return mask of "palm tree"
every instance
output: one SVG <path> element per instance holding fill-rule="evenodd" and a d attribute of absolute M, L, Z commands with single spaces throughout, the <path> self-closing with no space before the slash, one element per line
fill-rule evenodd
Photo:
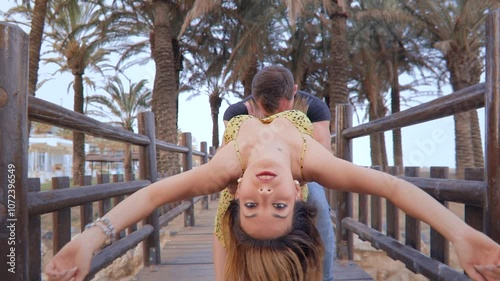
<path fill-rule="evenodd" d="M 347 84 L 349 75 L 350 64 L 349 66 L 348 51 L 349 47 L 347 37 L 347 20 L 349 16 L 349 12 L 350 0 L 333 0 L 323 2 L 327 4 L 325 7 L 325 11 L 328 20 L 324 20 L 331 37 L 330 56 L 333 63 L 328 66 L 328 81 L 330 81 L 328 97 L 329 105 L 332 116 L 331 128 L 331 132 L 335 134 L 336 105 L 346 103 L 348 102 L 348 88 Z"/>
<path fill-rule="evenodd" d="M 171 9 L 171 1 L 163 0 L 152 0 L 153 28 L 151 31 L 151 45 L 152 57 L 156 66 L 156 71 L 154 83 L 152 109 L 156 118 L 156 129 L 157 138 L 172 143 L 177 143 L 178 97 L 178 69 L 180 69 L 179 61 L 178 57 L 180 54 L 176 37 L 172 27 L 171 18 L 174 10 Z M 178 155 L 171 153 L 167 153 L 165 157 L 158 157 L 158 169 L 169 174 L 179 173 L 180 167 Z"/>
<path fill-rule="evenodd" d="M 222 76 L 227 85 L 233 85 L 240 81 L 243 87 L 243 93 L 238 96 L 245 97 L 251 95 L 251 83 L 260 66 L 267 56 L 273 52 L 272 45 L 269 34 L 272 29 L 277 26 L 273 24 L 282 17 L 276 18 L 283 9 L 283 7 L 268 1 L 236 1 L 233 3 L 225 5 L 219 5 L 213 1 L 196 1 L 186 18 L 180 34 L 184 34 L 192 20 L 204 15 L 203 21 L 216 22 L 221 26 L 222 33 L 226 38 L 228 54 Z M 291 1 L 292 4 L 302 2 L 300 1 Z M 266 13 L 262 13 L 265 9 Z"/>
<path fill-rule="evenodd" d="M 112 116 L 118 118 L 119 121 L 115 121 L 111 122 L 121 126 L 125 129 L 133 132 L 136 122 L 138 113 L 142 112 L 150 108 L 151 100 L 151 92 L 146 86 L 147 80 L 143 79 L 137 83 L 131 83 L 129 79 L 129 88 L 126 90 L 120 78 L 115 76 L 115 77 L 110 78 L 103 90 L 108 94 L 104 95 L 99 94 L 95 95 L 87 96 L 86 101 L 87 104 L 91 104 L 104 106 L 107 110 L 93 111 L 87 111 L 90 114 L 101 116 L 105 112 L 110 112 Z M 125 176 L 125 180 L 128 181 L 132 179 L 131 152 L 131 145 L 125 142 L 124 162 Z"/>
<path fill-rule="evenodd" d="M 438 77 L 440 64 L 432 57 L 433 50 L 424 49 L 419 46 L 420 31 L 412 26 L 413 18 L 402 11 L 397 0 L 390 1 L 365 1 L 359 3 L 352 9 L 354 21 L 351 26 L 350 35 L 353 53 L 351 57 L 354 77 L 360 77 L 365 70 L 357 59 L 365 57 L 357 54 L 357 46 L 364 45 L 364 54 L 370 54 L 374 55 L 374 61 L 378 63 L 378 75 L 374 75 L 384 81 L 375 82 L 375 85 L 385 84 L 384 91 L 390 89 L 391 114 L 393 114 L 400 111 L 400 96 L 402 91 L 411 90 L 418 82 L 416 75 L 418 72 L 420 77 L 427 78 L 430 74 Z M 402 173 L 403 162 L 401 129 L 394 129 L 393 134 L 393 145 L 394 165 L 399 167 Z M 400 85 L 399 76 L 404 73 L 412 76 L 415 80 L 406 85 Z M 366 97 L 357 95 L 362 102 Z M 361 91 L 361 94 L 366 94 L 366 91 Z M 387 111 L 385 107 L 379 110 Z"/>
<path fill-rule="evenodd" d="M 29 48 L 28 89 L 28 94 L 34 96 L 37 88 L 38 74 L 39 65 L 41 48 L 42 44 L 45 21 L 47 10 L 49 0 L 38 0 L 34 1 L 34 5 L 32 8 L 32 2 L 27 0 L 22 0 L 22 5 L 17 6 L 9 10 L 6 15 L 8 17 L 15 14 L 20 14 L 30 20 Z"/>
<path fill-rule="evenodd" d="M 121 57 L 119 65 L 129 66 L 137 63 L 143 64 L 153 60 L 156 68 L 152 98 L 152 110 L 155 115 L 156 138 L 171 143 L 178 143 L 177 134 L 179 78 L 182 67 L 182 53 L 180 43 L 177 36 L 185 16 L 191 6 L 191 0 L 179 5 L 178 1 L 162 0 L 141 1 L 125 0 L 113 0 L 112 6 L 116 12 L 113 17 L 113 30 L 120 30 L 116 35 L 124 38 L 135 37 L 139 39 L 132 43 L 126 42 L 120 47 Z M 158 151 L 157 164 L 158 170 L 168 174 L 174 174 L 180 172 L 180 165 L 179 158 L 177 153 L 166 152 L 164 157 Z"/>
<path fill-rule="evenodd" d="M 427 32 L 425 38 L 428 46 L 437 48 L 442 54 L 442 58 L 445 62 L 449 73 L 449 77 L 453 90 L 456 91 L 475 84 L 479 82 L 483 67 L 480 52 L 481 48 L 484 44 L 484 21 L 487 12 L 498 5 L 498 0 L 468 1 L 441 1 L 417 0 L 412 2 L 402 1 L 405 7 L 415 18 Z M 482 167 L 484 163 L 481 137 L 476 110 L 454 115 L 455 128 L 456 178 L 463 178 L 465 167 Z"/>
<path fill-rule="evenodd" d="M 229 93 L 234 92 L 232 87 L 227 87 L 225 82 L 219 76 L 223 69 L 227 51 L 223 43 L 216 43 L 212 42 L 212 44 L 202 44 L 196 53 L 194 50 L 191 57 L 184 59 L 185 70 L 182 77 L 185 82 L 180 86 L 180 92 L 189 92 L 192 94 L 186 99 L 188 100 L 201 94 L 207 94 L 210 106 L 212 121 L 212 144 L 215 148 L 219 147 L 219 130 L 218 121 L 220 108 L 224 99 Z M 212 28 L 207 26 L 209 30 Z M 201 33 L 207 34 L 205 31 Z M 211 38 L 203 38 L 209 40 Z"/>
<path fill-rule="evenodd" d="M 251 83 L 260 65 L 269 62 L 274 64 L 280 63 L 291 69 L 298 84 L 305 80 L 310 70 L 308 66 L 308 53 L 318 34 L 309 35 L 306 41 L 299 38 L 308 32 L 304 27 L 306 21 L 300 21 L 300 26 L 295 27 L 295 18 L 302 7 L 302 1 L 287 2 L 289 6 L 289 21 L 286 20 L 285 7 L 279 3 L 267 1 L 239 1 L 217 5 L 211 1 L 197 1 L 188 15 L 181 31 L 184 49 L 189 52 L 193 59 L 185 59 L 184 62 L 187 66 L 185 75 L 190 77 L 188 81 L 190 91 L 194 87 L 204 85 L 208 87 L 209 98 L 214 125 L 213 136 L 213 144 L 218 146 L 218 131 L 216 119 L 221 102 L 226 94 L 232 91 L 235 96 L 242 98 L 251 94 Z M 196 20 L 196 24 L 190 25 L 190 21 L 202 15 L 203 19 Z M 315 65 L 312 69 L 321 69 Z"/>
<path fill-rule="evenodd" d="M 47 12 L 48 0 L 39 0 L 35 2 L 33 11 L 33 15 L 31 23 L 31 27 L 29 37 L 30 42 L 29 51 L 29 64 L 28 87 L 28 94 L 29 94 L 34 96 L 37 88 L 38 74 L 39 65 L 41 48 L 42 43 L 45 19 Z"/>
<path fill-rule="evenodd" d="M 84 75 L 87 69 L 103 74 L 103 65 L 106 61 L 106 57 L 110 52 L 102 47 L 113 38 L 106 35 L 107 28 L 107 24 L 99 19 L 106 10 L 101 9 L 98 5 L 87 2 L 83 3 L 78 3 L 74 1 L 52 0 L 48 11 L 47 18 L 50 29 L 46 34 L 47 39 L 51 44 L 51 49 L 47 52 L 58 55 L 55 57 L 44 59 L 47 63 L 56 63 L 60 68 L 57 72 L 71 72 L 74 77 L 72 84 L 74 92 L 74 111 L 83 114 L 84 98 L 84 82 L 91 87 L 95 86 L 93 81 Z M 85 151 L 84 150 L 84 133 L 78 132 L 74 132 L 73 137 L 73 181 L 77 186 L 84 174 Z"/>

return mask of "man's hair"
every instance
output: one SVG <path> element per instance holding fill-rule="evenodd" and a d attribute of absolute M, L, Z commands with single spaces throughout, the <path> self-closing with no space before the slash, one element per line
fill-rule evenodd
<path fill-rule="evenodd" d="M 240 226 L 239 213 L 239 200 L 233 200 L 224 215 L 222 224 L 227 254 L 225 270 L 225 280 L 244 281 L 304 281 L 321 280 L 322 274 L 322 258 L 324 251 L 324 247 L 318 231 L 315 226 L 315 217 L 318 210 L 313 206 L 308 205 L 303 201 L 297 201 L 294 209 L 291 229 L 285 235 L 271 239 L 255 239 L 244 232 Z"/>
<path fill-rule="evenodd" d="M 276 113 L 279 107 L 279 101 L 283 98 L 288 100 L 292 100 L 294 96 L 294 81 L 292 73 L 286 68 L 282 66 L 267 66 L 258 71 L 254 77 L 252 83 L 252 94 L 256 102 L 260 104 L 267 113 Z"/>

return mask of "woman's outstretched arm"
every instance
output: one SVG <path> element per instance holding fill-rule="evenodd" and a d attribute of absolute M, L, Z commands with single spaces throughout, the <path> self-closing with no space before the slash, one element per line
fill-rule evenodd
<path fill-rule="evenodd" d="M 153 210 L 166 203 L 192 198 L 196 196 L 210 194 L 221 190 L 242 171 L 240 165 L 232 146 L 228 146 L 228 149 L 221 149 L 209 163 L 174 176 L 169 177 L 154 183 L 136 192 L 124 200 L 105 215 L 103 219 L 107 219 L 115 229 L 118 232 L 149 215 Z M 73 280 L 78 281 L 83 280 L 89 271 L 91 259 L 94 252 L 104 244 L 107 237 L 99 225 L 88 229 L 63 247 L 53 258 L 46 267 L 46 273 L 50 280 Z"/>
<path fill-rule="evenodd" d="M 500 272 L 496 275 L 496 279 L 483 277 L 488 268 L 483 268 L 482 276 L 475 265 L 490 266 L 500 266 L 500 246 L 484 234 L 475 230 L 424 191 L 408 182 L 385 173 L 355 165 L 326 153 L 321 145 L 310 141 L 308 145 L 308 150 L 304 164 L 306 171 L 307 180 L 316 180 L 327 188 L 360 193 L 371 194 L 385 197 L 406 213 L 429 224 L 453 244 L 457 252 L 461 265 L 470 277 L 476 280 L 500 280 Z M 488 274 L 495 274 L 491 269 Z"/>

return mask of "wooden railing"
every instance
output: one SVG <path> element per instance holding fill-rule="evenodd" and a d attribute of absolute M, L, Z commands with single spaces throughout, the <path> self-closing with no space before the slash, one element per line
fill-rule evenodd
<path fill-rule="evenodd" d="M 71 207 L 80 206 L 81 227 L 94 219 L 93 203 L 97 202 L 97 212 L 100 216 L 124 197 L 157 180 L 156 149 L 182 153 L 184 170 L 192 169 L 194 157 L 202 157 L 202 163 L 206 163 L 214 153 L 213 149 L 208 151 L 206 143 L 201 143 L 201 151 L 193 151 L 190 133 L 183 134 L 183 146 L 155 140 L 154 117 L 151 112 L 139 114 L 139 135 L 98 121 L 31 96 L 27 95 L 27 80 L 28 36 L 18 27 L 7 24 L 0 24 L 0 193 L 2 200 L 0 204 L 0 271 L 8 273 L 7 280 L 41 280 L 40 219 L 41 214 L 53 213 L 55 222 L 53 240 L 55 251 L 71 239 L 70 221 Z M 422 188 L 442 203 L 459 202 L 464 204 L 465 221 L 500 243 L 500 229 L 497 225 L 497 220 L 500 216 L 500 147 L 499 143 L 500 113 L 500 11 L 496 10 L 487 19 L 486 82 L 462 90 L 401 112 L 352 128 L 352 109 L 346 105 L 338 106 L 336 150 L 338 157 L 352 161 L 352 139 L 416 124 L 479 108 L 484 106 L 486 114 L 486 157 L 484 170 L 470 169 L 465 172 L 467 181 L 446 179 L 447 168 L 439 167 L 431 168 L 431 178 L 419 178 L 419 167 L 406 167 L 403 178 Z M 138 180 L 123 183 L 118 175 L 111 184 L 108 176 L 101 176 L 97 184 L 92 185 L 90 176 L 84 177 L 79 188 L 69 188 L 69 177 L 54 178 L 52 191 L 40 191 L 40 180 L 27 178 L 28 124 L 29 120 L 41 122 L 111 140 L 129 143 L 140 147 L 140 175 Z M 409 216 L 405 217 L 405 242 L 400 242 L 399 213 L 389 201 L 385 206 L 380 198 L 358 195 L 358 220 L 353 219 L 353 194 L 339 192 L 334 196 L 329 196 L 331 205 L 335 207 L 338 259 L 353 259 L 353 233 L 370 242 L 377 248 L 384 250 L 390 256 L 403 262 L 408 268 L 433 280 L 467 280 L 466 275 L 447 266 L 447 242 L 435 232 L 431 232 L 431 256 L 421 254 L 420 223 Z M 134 226 L 119 234 L 121 238 L 117 242 L 101 251 L 93 259 L 89 278 L 144 239 L 144 265 L 160 263 L 159 229 L 181 213 L 185 214 L 185 225 L 194 225 L 193 204 L 199 197 L 178 204 L 160 217 L 158 209 L 145 220 L 140 228 Z M 382 208 L 386 213 L 386 229 L 383 229 Z M 398 174 L 397 168 L 390 168 L 386 172 Z"/>
<path fill-rule="evenodd" d="M 81 230 L 97 216 L 101 216 L 128 195 L 158 180 L 156 161 L 156 150 L 182 153 L 183 170 L 193 169 L 193 157 L 201 157 L 201 164 L 208 162 L 215 152 L 213 148 L 209 149 L 206 142 L 201 142 L 201 151 L 193 150 L 191 133 L 182 133 L 182 145 L 173 144 L 155 139 L 154 113 L 146 112 L 139 115 L 139 134 L 103 123 L 27 94 L 28 36 L 17 26 L 1 23 L 0 28 L 0 195 L 2 199 L 0 203 L 0 265 L 1 279 L 16 281 L 41 280 L 42 265 L 41 240 L 41 214 L 53 213 L 53 252 L 56 252 L 71 240 L 71 208 L 79 205 Z M 40 179 L 27 178 L 28 125 L 29 121 L 36 121 L 110 140 L 129 143 L 140 147 L 139 168 L 139 179 L 123 183 L 123 175 L 100 175 L 97 179 L 97 184 L 92 184 L 91 176 L 85 176 L 78 187 L 70 187 L 70 177 L 57 177 L 52 179 L 52 191 L 40 191 Z M 194 226 L 194 203 L 200 200 L 204 200 L 204 207 L 208 206 L 208 196 L 203 196 L 171 205 L 167 213 L 161 214 L 156 210 L 142 222 L 142 227 L 132 226 L 118 234 L 119 241 L 99 252 L 93 259 L 88 279 L 143 240 L 144 266 L 161 263 L 159 229 L 184 212 L 184 226 Z"/>
<path fill-rule="evenodd" d="M 445 205 L 449 202 L 464 203 L 464 220 L 475 228 L 482 231 L 496 241 L 500 243 L 500 228 L 498 222 L 500 215 L 500 85 L 500 9 L 489 14 L 486 23 L 486 83 L 481 83 L 414 107 L 352 128 L 352 108 L 348 105 L 339 105 L 337 109 L 336 152 L 338 157 L 352 162 L 352 139 L 425 122 L 484 107 L 486 124 L 485 133 L 485 169 L 465 169 L 465 180 L 448 179 L 448 167 L 431 167 L 430 178 L 419 178 L 420 171 L 418 167 L 406 167 L 402 178 L 421 188 Z M 390 257 L 401 261 L 413 272 L 422 274 L 432 280 L 469 280 L 466 275 L 447 266 L 449 261 L 448 242 L 432 228 L 430 234 L 430 257 L 421 253 L 421 235 L 420 222 L 409 216 L 405 215 L 405 236 L 404 243 L 400 242 L 399 212 L 389 201 L 384 208 L 382 199 L 375 196 L 358 195 L 358 220 L 353 219 L 353 194 L 342 192 L 329 194 L 330 204 L 335 207 L 335 214 L 337 237 L 337 254 L 339 259 L 353 259 L 353 232 L 362 239 L 370 242 L 376 248 L 384 250 Z M 386 172 L 398 175 L 397 167 L 391 167 Z M 382 229 L 383 222 L 382 209 L 385 213 L 386 228 Z M 368 213 L 371 219 L 368 223 Z"/>

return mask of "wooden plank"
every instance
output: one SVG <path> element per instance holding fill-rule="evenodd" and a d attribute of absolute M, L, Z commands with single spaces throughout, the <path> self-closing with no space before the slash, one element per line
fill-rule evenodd
<path fill-rule="evenodd" d="M 54 255 L 67 243 L 71 240 L 71 208 L 65 208 L 53 213 L 52 219 L 53 221 L 53 253 Z M 70 187 L 70 181 L 69 177 L 52 177 L 52 189 L 54 190 L 68 188 Z"/>
<path fill-rule="evenodd" d="M 431 248 L 430 253 L 431 257 L 437 260 L 446 264 L 449 264 L 449 244 L 445 237 L 438 232 L 438 231 L 431 227 L 430 232 L 430 238 Z M 430 167 L 430 177 L 433 178 L 447 179 L 449 172 L 449 167 Z M 449 208 L 448 202 L 441 200 L 437 200 L 447 208 Z"/>
<path fill-rule="evenodd" d="M 334 267 L 334 276 L 335 280 L 341 281 L 342 280 L 373 280 L 373 278 L 360 268 L 355 262 L 351 261 L 336 261 Z"/>
<path fill-rule="evenodd" d="M 19 27 L 10 23 L 0 22 L 0 145 L 0 256 L 0 280 L 24 281 L 29 279 L 29 252 L 28 248 L 29 230 L 27 206 L 28 163 L 28 123 L 26 110 L 28 90 L 28 64 L 29 36 Z"/>
<path fill-rule="evenodd" d="M 500 134 L 500 36 L 500 9 L 497 9 L 488 15 L 486 22 L 486 53 L 485 78 L 486 92 L 485 97 L 486 101 L 485 106 L 485 119 L 486 120 L 485 130 L 487 134 L 485 141 L 485 156 L 486 192 L 487 194 L 484 206 L 484 229 L 486 234 L 498 243 L 500 243 L 500 227 L 497 220 L 500 216 Z"/>
<path fill-rule="evenodd" d="M 37 281 L 42 280 L 41 241 L 41 218 L 39 214 L 34 216 L 29 216 L 29 225 L 30 235 L 28 236 L 29 252 L 29 281 Z M 40 178 L 28 178 L 28 192 L 40 192 L 41 186 Z"/>

